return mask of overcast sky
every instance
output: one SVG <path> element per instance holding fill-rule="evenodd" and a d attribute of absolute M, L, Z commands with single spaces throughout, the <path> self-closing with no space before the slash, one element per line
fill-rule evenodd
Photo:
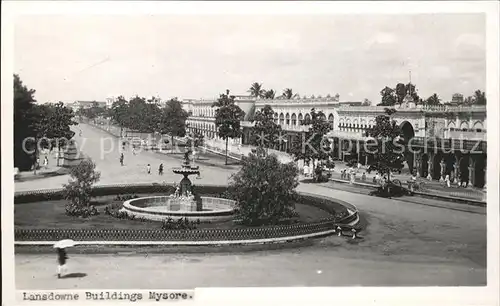
<path fill-rule="evenodd" d="M 252 82 L 261 82 L 266 89 L 275 89 L 280 93 L 288 86 L 301 95 L 323 95 L 339 93 L 341 101 L 362 101 L 365 97 L 375 102 L 380 102 L 380 90 L 387 85 L 395 86 L 397 82 L 408 82 L 410 69 L 420 96 L 427 97 L 435 92 L 447 102 L 456 91 L 470 96 L 477 89 L 485 90 L 485 20 L 483 15 L 436 15 L 406 15 L 378 16 L 374 15 L 270 16 L 120 16 L 83 17 L 35 16 L 20 19 L 15 28 L 14 68 L 26 85 L 36 90 L 36 99 L 41 102 L 52 101 L 96 100 L 103 101 L 106 97 L 121 95 L 128 97 L 137 94 L 141 96 L 159 95 L 163 98 L 212 98 L 229 88 L 233 94 L 245 94 Z"/>

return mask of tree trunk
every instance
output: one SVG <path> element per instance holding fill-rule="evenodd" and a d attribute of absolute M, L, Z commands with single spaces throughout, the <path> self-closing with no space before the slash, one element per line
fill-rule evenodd
<path fill-rule="evenodd" d="M 35 138 L 35 152 L 34 157 L 35 155 L 34 166 L 34 175 L 38 174 L 37 173 L 38 161 L 37 163 L 38 159 L 38 140 L 39 139 Z"/>
<path fill-rule="evenodd" d="M 226 137 L 226 150 L 225 154 L 226 152 L 225 159 L 225 165 L 228 165 L 228 137 Z"/>
<path fill-rule="evenodd" d="M 59 166 L 60 152 L 60 148 L 61 146 L 62 145 L 58 144 L 58 149 L 56 161 L 56 166 Z"/>
<path fill-rule="evenodd" d="M 171 135 L 171 153 L 175 152 L 174 151 L 174 137 L 172 133 Z"/>
<path fill-rule="evenodd" d="M 123 136 L 123 128 L 124 127 L 120 126 L 120 138 L 124 137 Z"/>

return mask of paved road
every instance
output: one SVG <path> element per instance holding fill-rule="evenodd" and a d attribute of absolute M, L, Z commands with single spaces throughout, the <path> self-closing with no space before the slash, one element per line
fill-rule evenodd
<path fill-rule="evenodd" d="M 180 255 L 134 255 L 130 256 L 76 255 L 71 258 L 72 272 L 88 273 L 87 277 L 59 280 L 54 278 L 55 256 L 16 254 L 16 281 L 19 288 L 148 288 L 152 287 L 179 288 L 202 286 L 288 286 L 369 285 L 481 285 L 486 283 L 486 209 L 478 209 L 473 213 L 394 200 L 371 197 L 364 194 L 335 190 L 314 184 L 301 184 L 298 189 L 306 192 L 331 196 L 352 203 L 358 207 L 369 224 L 363 235 L 364 239 L 354 242 L 337 237 L 327 237 L 306 248 L 242 254 Z M 83 125 L 83 135 L 89 138 L 83 150 L 96 160 L 98 167 L 102 172 L 101 183 L 158 181 L 158 176 L 145 174 L 145 164 L 157 165 L 161 160 L 165 165 L 167 178 L 168 168 L 178 165 L 179 159 L 152 153 L 142 153 L 139 157 L 127 152 L 125 158 L 126 166 L 120 168 L 116 151 L 100 158 L 99 143 L 104 132 Z M 236 171 L 213 166 L 203 166 L 201 184 L 226 183 L 230 172 Z M 56 177 L 22 183 L 15 189 L 54 188 L 67 181 L 67 177 Z M 448 208 L 463 207 L 463 204 L 448 203 Z"/>
<path fill-rule="evenodd" d="M 138 153 L 135 155 L 129 150 L 124 152 L 124 167 L 120 166 L 119 161 L 119 146 L 118 139 L 97 128 L 87 125 L 81 125 L 82 137 L 75 135 L 75 139 L 81 149 L 85 155 L 93 159 L 97 165 L 97 170 L 101 172 L 101 178 L 97 185 L 106 185 L 116 183 L 161 182 L 165 181 L 171 183 L 180 181 L 179 176 L 171 172 L 171 168 L 180 166 L 183 156 L 180 152 L 174 156 L 145 151 Z M 214 185 L 226 184 L 231 174 L 237 171 L 238 167 L 227 167 L 227 169 L 221 169 L 220 167 L 203 165 L 202 171 L 200 179 L 193 179 L 193 184 L 216 184 Z M 68 174 L 59 176 L 21 182 L 15 184 L 15 191 L 24 191 L 38 189 L 59 188 L 69 180 Z M 160 176 L 156 173 L 160 163 L 164 163 L 164 175 Z M 148 175 L 146 169 L 147 164 L 151 164 L 152 174 Z"/>
<path fill-rule="evenodd" d="M 441 259 L 420 258 L 428 262 L 395 261 L 390 258 L 379 258 L 368 260 L 351 257 L 339 247 L 316 247 L 294 250 L 222 255 L 175 255 L 171 254 L 142 256 L 80 255 L 70 256 L 68 263 L 69 273 L 86 273 L 85 277 L 61 279 L 56 278 L 55 256 L 43 255 L 16 255 L 16 288 L 21 289 L 88 289 L 92 288 L 107 289 L 115 288 L 124 289 L 136 288 L 141 289 L 161 288 L 170 289 L 187 289 L 196 287 L 317 286 L 339 286 L 362 285 L 368 286 L 469 285 L 478 285 L 485 284 L 485 269 L 477 269 L 459 264 L 444 263 Z M 343 238 L 333 237 L 329 240 L 340 240 Z"/>

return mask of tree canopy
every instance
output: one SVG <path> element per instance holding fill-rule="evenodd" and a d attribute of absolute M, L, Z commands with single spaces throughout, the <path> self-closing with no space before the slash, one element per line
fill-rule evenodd
<path fill-rule="evenodd" d="M 401 137 L 401 131 L 399 127 L 391 117 L 396 111 L 393 109 L 386 108 L 384 115 L 377 116 L 375 122 L 377 123 L 373 127 L 367 130 L 366 136 L 370 137 L 373 139 L 366 144 L 371 146 L 368 149 L 368 153 L 371 153 L 374 157 L 373 162 L 369 167 L 369 171 L 377 171 L 382 174 L 387 174 L 390 181 L 390 172 L 402 170 L 404 163 L 404 153 L 406 142 L 406 140 Z"/>
<path fill-rule="evenodd" d="M 239 172 L 232 176 L 230 181 L 229 188 L 232 197 L 237 203 L 237 209 L 238 217 L 247 225 L 277 224 L 280 220 L 288 218 L 293 214 L 296 197 L 295 189 L 298 185 L 298 169 L 294 163 L 282 164 L 275 155 L 262 156 L 262 151 L 260 156 L 252 153 L 247 157 L 243 157 L 243 165 Z"/>
<path fill-rule="evenodd" d="M 39 145 L 43 148 L 51 148 L 64 145 L 66 141 L 72 138 L 74 134 L 70 127 L 75 124 L 73 111 L 65 106 L 62 102 L 54 103 L 37 104 L 34 98 L 35 90 L 27 88 L 22 82 L 18 75 L 14 75 L 14 165 L 21 170 L 29 170 L 35 162 L 39 152 Z M 23 149 L 23 142 L 25 147 Z"/>
<path fill-rule="evenodd" d="M 292 145 L 291 152 L 293 155 L 295 160 L 302 160 L 307 163 L 311 162 L 327 160 L 331 154 L 331 141 L 326 136 L 328 132 L 332 130 L 332 126 L 327 120 L 323 112 L 318 112 L 313 108 L 310 112 L 309 116 L 306 115 L 305 119 L 301 123 L 301 125 L 310 126 L 308 131 L 303 133 L 299 137 L 295 137 Z"/>
<path fill-rule="evenodd" d="M 228 139 L 231 138 L 233 139 L 241 136 L 241 129 L 240 122 L 244 119 L 245 113 L 240 107 L 236 105 L 234 100 L 235 96 L 229 95 L 229 90 L 227 90 L 225 94 L 221 94 L 218 100 L 211 105 L 216 108 L 215 115 L 215 123 L 217 130 L 218 136 L 226 141 L 226 158 L 225 163 L 227 164 L 228 154 L 227 150 L 228 146 Z"/>
<path fill-rule="evenodd" d="M 253 134 L 250 141 L 251 141 L 252 145 L 260 146 L 268 148 L 273 146 L 276 143 L 279 136 L 282 132 L 281 126 L 277 124 L 274 120 L 274 115 L 275 113 L 270 105 L 265 105 L 263 108 L 255 112 L 254 119 L 255 124 L 253 128 Z"/>

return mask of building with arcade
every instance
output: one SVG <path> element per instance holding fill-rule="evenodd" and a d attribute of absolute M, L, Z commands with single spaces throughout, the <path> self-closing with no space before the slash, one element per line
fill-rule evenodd
<path fill-rule="evenodd" d="M 486 149 L 487 145 L 486 128 L 487 124 L 486 106 L 466 106 L 442 105 L 434 106 L 416 105 L 408 94 L 401 105 L 397 105 L 392 118 L 400 127 L 404 138 L 408 140 L 408 146 L 405 151 L 406 163 L 404 171 L 415 173 L 422 177 L 430 176 L 437 181 L 447 175 L 468 182 L 472 186 L 480 188 L 486 186 Z M 235 101 L 246 113 L 245 120 L 240 123 L 243 130 L 242 137 L 231 141 L 231 145 L 248 144 L 252 133 L 253 124 L 252 120 L 254 112 L 269 104 L 275 113 L 275 122 L 279 124 L 285 133 L 284 139 L 276 149 L 287 152 L 294 137 L 310 128 L 299 123 L 307 118 L 312 108 L 323 113 L 325 118 L 331 125 L 331 130 L 327 136 L 333 143 L 332 158 L 346 161 L 353 159 L 366 166 L 371 163 L 371 155 L 366 151 L 369 139 L 365 136 L 367 130 L 375 125 L 375 118 L 385 113 L 386 106 L 362 106 L 361 102 L 341 101 L 337 95 L 333 97 L 319 98 L 272 99 L 257 99 L 246 96 L 236 96 Z M 219 140 L 215 124 L 215 110 L 212 106 L 216 99 L 207 100 L 184 100 L 183 105 L 190 114 L 188 121 L 188 131 L 197 131 L 209 140 Z"/>

